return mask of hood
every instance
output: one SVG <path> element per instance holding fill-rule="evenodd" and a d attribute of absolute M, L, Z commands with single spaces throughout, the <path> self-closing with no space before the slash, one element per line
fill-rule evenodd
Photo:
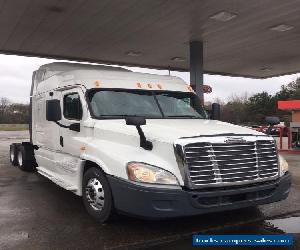
<path fill-rule="evenodd" d="M 222 135 L 226 134 L 245 135 L 266 135 L 264 134 L 248 128 L 214 120 L 190 119 L 148 119 L 146 125 L 142 126 L 144 132 L 147 139 L 154 141 L 160 141 L 164 142 L 173 143 L 177 139 L 183 137 L 192 137 L 210 135 Z M 126 135 L 139 136 L 135 127 L 126 125 L 125 120 L 121 120 L 97 120 L 94 128 L 99 128 L 114 133 Z"/>
<path fill-rule="evenodd" d="M 163 120 L 147 120 L 147 124 L 144 128 L 145 133 L 148 132 L 150 136 L 154 139 L 166 141 L 172 141 L 172 142 L 181 137 L 192 137 L 210 135 L 232 134 L 243 135 L 261 135 L 262 133 L 256 131 L 248 128 L 214 120 L 190 119 L 182 119 L 170 120 L 167 119 Z"/>

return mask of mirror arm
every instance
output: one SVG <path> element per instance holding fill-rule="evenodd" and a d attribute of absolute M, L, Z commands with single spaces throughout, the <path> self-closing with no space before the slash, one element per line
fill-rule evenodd
<path fill-rule="evenodd" d="M 140 125 L 136 125 L 136 128 L 139 134 L 140 138 L 140 147 L 144 148 L 146 150 L 151 150 L 153 149 L 153 145 L 152 142 L 147 140 L 143 131 Z"/>
<path fill-rule="evenodd" d="M 67 128 L 73 131 L 80 132 L 80 123 L 74 123 L 69 125 L 69 126 L 61 124 L 60 122 L 56 121 L 54 122 L 59 126 L 63 128 Z"/>
<path fill-rule="evenodd" d="M 64 125 L 60 123 L 57 121 L 55 121 L 56 124 L 61 127 L 65 128 L 69 128 L 69 126 Z"/>

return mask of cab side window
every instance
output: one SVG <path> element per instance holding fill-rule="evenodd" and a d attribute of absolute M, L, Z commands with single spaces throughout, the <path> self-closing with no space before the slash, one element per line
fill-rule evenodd
<path fill-rule="evenodd" d="M 65 94 L 63 101 L 63 112 L 64 116 L 66 119 L 75 120 L 81 120 L 82 118 L 82 105 L 80 99 L 80 97 L 78 93 L 71 93 L 66 95 Z"/>

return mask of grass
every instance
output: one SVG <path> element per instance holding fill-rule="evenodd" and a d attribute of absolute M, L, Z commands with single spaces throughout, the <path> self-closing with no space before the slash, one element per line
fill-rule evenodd
<path fill-rule="evenodd" d="M 27 124 L 0 124 L 0 131 L 20 131 L 27 130 L 29 129 L 29 125 Z"/>

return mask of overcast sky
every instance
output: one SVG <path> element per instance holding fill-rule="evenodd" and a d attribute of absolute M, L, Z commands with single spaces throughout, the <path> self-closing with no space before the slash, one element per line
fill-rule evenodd
<path fill-rule="evenodd" d="M 27 57 L 8 55 L 0 55 L 0 97 L 8 97 L 12 102 L 28 103 L 31 83 L 32 72 L 42 65 L 48 63 L 54 62 L 56 60 L 31 57 Z M 246 91 L 249 95 L 263 91 L 267 91 L 268 93 L 273 94 L 279 90 L 281 85 L 286 84 L 296 79 L 298 74 L 289 75 L 280 77 L 276 77 L 263 80 L 249 79 L 248 78 L 211 75 L 204 75 L 204 83 L 212 86 L 213 90 L 212 94 L 205 94 L 205 101 L 213 101 L 217 98 L 220 98 L 226 102 L 232 94 L 243 95 Z M 138 68 L 129 68 L 133 71 L 162 74 L 168 74 L 168 71 L 162 70 L 154 70 Z M 188 83 L 189 81 L 189 73 L 176 72 L 172 71 L 170 75 L 175 75 L 181 77 Z"/>

